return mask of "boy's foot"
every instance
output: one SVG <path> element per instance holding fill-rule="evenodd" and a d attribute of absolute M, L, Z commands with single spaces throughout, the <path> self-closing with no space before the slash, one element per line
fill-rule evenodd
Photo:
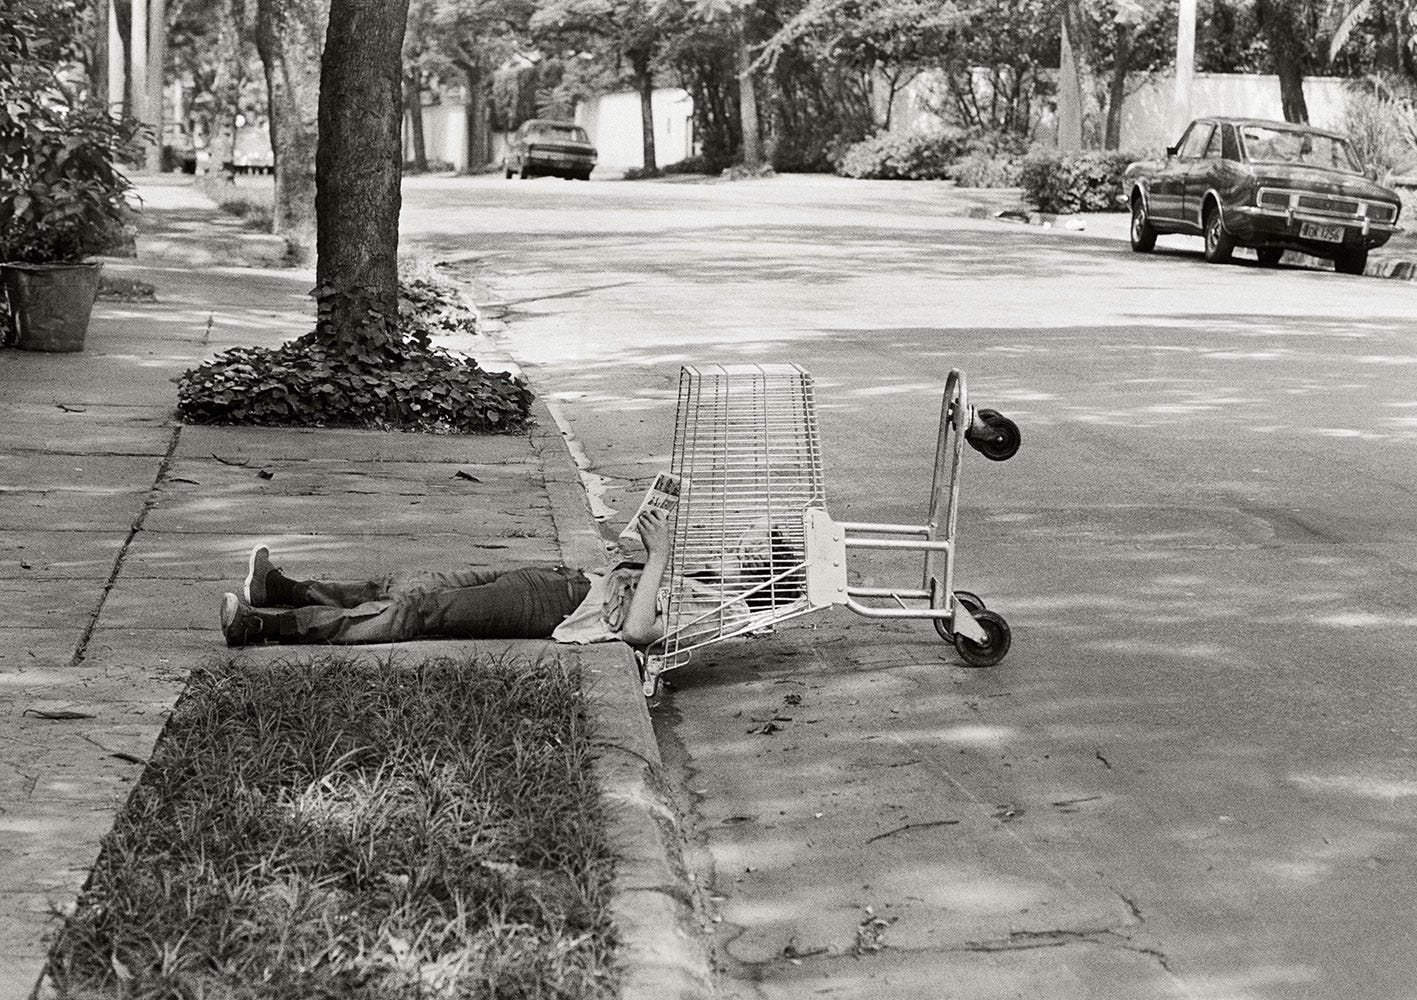
<path fill-rule="evenodd" d="M 291 581 L 271 564 L 269 548 L 264 545 L 254 547 L 250 554 L 243 595 L 246 603 L 256 607 L 292 606 L 294 594 Z"/>
<path fill-rule="evenodd" d="M 240 647 L 264 641 L 265 621 L 250 606 L 234 593 L 225 593 L 222 598 L 220 617 L 223 633 L 228 647 Z"/>

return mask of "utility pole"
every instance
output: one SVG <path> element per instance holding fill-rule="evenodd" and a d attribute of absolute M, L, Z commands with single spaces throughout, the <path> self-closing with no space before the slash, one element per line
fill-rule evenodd
<path fill-rule="evenodd" d="M 1182 131 L 1191 119 L 1191 95 L 1195 61 L 1196 0 L 1179 0 L 1174 90 L 1170 121 L 1172 142 L 1179 139 Z"/>

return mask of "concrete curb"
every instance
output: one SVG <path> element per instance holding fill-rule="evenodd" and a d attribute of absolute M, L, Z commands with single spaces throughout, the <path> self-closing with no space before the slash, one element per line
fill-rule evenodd
<path fill-rule="evenodd" d="M 696 1000 L 713 996 L 712 962 L 696 911 L 694 889 L 683 859 L 684 834 L 642 692 L 638 666 L 630 648 L 621 642 L 578 647 L 587 682 L 593 734 L 603 752 L 595 767 L 610 810 L 610 835 L 619 853 L 612 912 L 621 936 L 623 977 L 621 1000 Z M 535 449 L 542 458 L 544 476 L 563 560 L 567 565 L 591 567 L 604 564 L 607 549 L 594 525 L 590 507 L 566 441 L 539 396 L 533 405 Z"/>

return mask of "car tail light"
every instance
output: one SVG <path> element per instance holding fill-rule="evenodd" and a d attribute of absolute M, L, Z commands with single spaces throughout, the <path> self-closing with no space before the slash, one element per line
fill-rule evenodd
<path fill-rule="evenodd" d="M 1389 223 L 1395 220 L 1397 214 L 1397 210 L 1394 206 L 1383 204 L 1369 204 L 1367 214 L 1369 218 L 1374 221 Z"/>
<path fill-rule="evenodd" d="M 1259 192 L 1259 205 L 1263 207 L 1282 209 L 1287 209 L 1290 205 L 1290 198 L 1287 192 L 1267 190 Z"/>

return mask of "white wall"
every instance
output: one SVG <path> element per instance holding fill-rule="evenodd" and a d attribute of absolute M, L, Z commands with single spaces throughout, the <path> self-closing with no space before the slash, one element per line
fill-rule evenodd
<path fill-rule="evenodd" d="M 593 98 L 576 106 L 575 121 L 586 129 L 598 152 L 597 176 L 603 176 L 643 165 L 643 155 L 639 96 L 632 91 Z M 686 91 L 675 88 L 656 89 L 652 99 L 657 162 L 660 167 L 683 160 L 693 153 L 692 100 Z M 466 124 L 463 106 L 457 92 L 451 92 L 438 104 L 423 107 L 426 152 L 429 158 L 451 163 L 458 172 L 466 171 Z M 491 166 L 499 168 L 506 145 L 506 135 L 493 133 Z M 405 160 L 411 159 L 411 130 L 406 116 L 403 129 Z"/>
<path fill-rule="evenodd" d="M 1283 119 L 1278 77 L 1271 75 L 1196 73 L 1193 78 L 1190 118 L 1208 115 Z M 1121 144 L 1124 149 L 1161 148 L 1175 143 L 1180 135 L 1170 135 L 1169 119 L 1174 81 L 1169 75 L 1132 80 L 1123 107 Z M 1304 80 L 1303 89 L 1311 124 L 1317 127 L 1344 131 L 1347 81 L 1341 78 L 1309 77 Z"/>
<path fill-rule="evenodd" d="M 621 172 L 627 169 L 643 167 L 643 142 L 639 94 L 632 92 L 621 92 L 600 96 L 581 103 L 576 107 L 575 120 L 586 129 L 598 152 L 597 173 Z M 674 88 L 660 88 L 653 93 L 652 101 L 657 165 L 662 168 L 692 155 L 692 99 L 685 90 Z"/>

